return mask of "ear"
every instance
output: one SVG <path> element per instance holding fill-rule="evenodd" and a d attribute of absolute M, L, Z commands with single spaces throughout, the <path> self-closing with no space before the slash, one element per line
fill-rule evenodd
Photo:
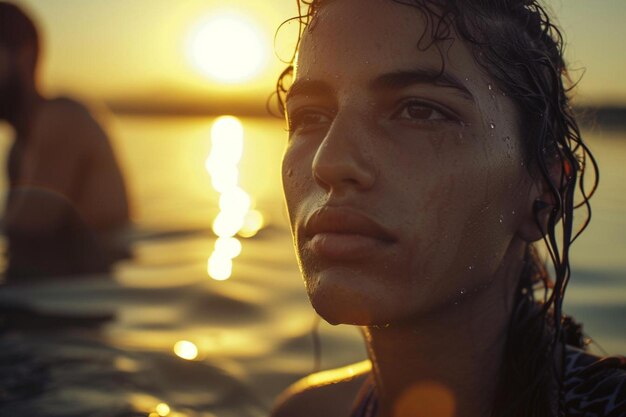
<path fill-rule="evenodd" d="M 556 198 L 550 186 L 537 167 L 533 175 L 530 175 L 532 183 L 522 211 L 522 219 L 518 227 L 518 236 L 523 240 L 530 243 L 542 239 L 546 233 L 549 219 L 553 211 L 556 210 L 557 202 Z M 561 184 L 560 190 L 565 185 L 571 172 L 569 162 L 555 158 L 547 169 L 553 184 Z M 558 216 L 559 220 L 561 216 L 559 212 Z"/>

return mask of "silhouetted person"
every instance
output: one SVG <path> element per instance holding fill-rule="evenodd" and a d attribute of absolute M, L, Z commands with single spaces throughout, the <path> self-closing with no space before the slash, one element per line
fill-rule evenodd
<path fill-rule="evenodd" d="M 124 182 L 106 133 L 82 104 L 67 98 L 47 99 L 40 94 L 37 85 L 37 64 L 39 48 L 37 29 L 31 20 L 16 6 L 0 1 L 0 119 L 8 122 L 15 130 L 15 140 L 8 159 L 8 173 L 10 189 L 2 222 L 3 230 L 8 239 L 8 267 L 5 274 L 8 281 L 15 279 L 106 272 L 112 261 L 123 255 L 124 249 L 115 249 L 112 237 L 128 223 L 128 203 Z"/>

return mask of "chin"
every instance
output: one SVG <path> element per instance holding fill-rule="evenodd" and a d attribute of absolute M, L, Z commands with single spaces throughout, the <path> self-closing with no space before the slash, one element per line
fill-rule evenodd
<path fill-rule="evenodd" d="M 342 305 L 337 305 L 336 303 L 325 300 L 316 300 L 312 299 L 311 304 L 319 316 L 332 325 L 337 325 L 341 324 L 363 326 L 368 326 L 376 324 L 372 320 L 372 316 L 371 312 L 362 308 L 358 308 L 351 303 L 347 303 Z"/>
<path fill-rule="evenodd" d="M 395 320 L 388 306 L 381 305 L 381 300 L 377 295 L 354 291 L 353 289 L 346 289 L 339 286 L 319 285 L 313 291 L 309 291 L 309 298 L 311 303 L 317 314 L 329 323 L 333 325 L 344 324 L 350 325 L 365 326 L 385 325 Z"/>

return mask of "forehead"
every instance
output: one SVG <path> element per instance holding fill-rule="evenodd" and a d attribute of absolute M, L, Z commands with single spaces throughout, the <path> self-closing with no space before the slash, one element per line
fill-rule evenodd
<path fill-rule="evenodd" d="M 304 33 L 295 66 L 296 78 L 311 77 L 330 79 L 348 78 L 352 80 L 367 79 L 378 73 L 412 69 L 416 67 L 438 69 L 444 64 L 447 72 L 467 80 L 485 80 L 485 76 L 475 61 L 468 46 L 455 34 L 451 26 L 451 40 L 437 43 L 438 48 L 431 44 L 430 32 L 432 28 L 427 25 L 424 15 L 419 9 L 389 0 L 333 0 L 323 6 L 316 17 Z"/>

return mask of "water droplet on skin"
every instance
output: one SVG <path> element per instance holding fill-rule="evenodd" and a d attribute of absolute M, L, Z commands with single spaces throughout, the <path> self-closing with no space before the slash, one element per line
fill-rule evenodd
<path fill-rule="evenodd" d="M 510 138 L 511 137 L 507 136 L 502 139 L 505 144 L 506 142 L 507 150 L 507 156 L 510 160 L 512 158 L 512 154 L 513 146 L 511 143 Z"/>
<path fill-rule="evenodd" d="M 474 269 L 474 267 L 475 266 L 471 265 L 468 267 L 468 271 L 469 269 L 470 271 Z"/>
<path fill-rule="evenodd" d="M 458 145 L 462 145 L 464 142 L 464 136 L 462 132 L 459 132 L 457 137 L 456 144 Z"/>
<path fill-rule="evenodd" d="M 503 218 L 504 220 L 502 213 L 499 217 L 499 222 L 502 223 L 503 223 Z"/>
<path fill-rule="evenodd" d="M 369 65 L 370 62 L 368 61 L 370 60 L 366 60 L 364 63 L 367 65 Z"/>
<path fill-rule="evenodd" d="M 292 169 L 288 169 L 286 173 L 287 177 L 292 177 L 293 175 L 293 171 Z"/>
<path fill-rule="evenodd" d="M 463 288 L 460 290 L 460 294 L 462 295 L 465 295 L 466 294 L 466 290 L 467 289 Z"/>
<path fill-rule="evenodd" d="M 490 121 L 489 126 L 491 129 L 495 129 L 496 126 L 495 125 L 492 121 L 491 123 Z"/>
<path fill-rule="evenodd" d="M 514 209 L 511 213 L 513 215 L 517 214 L 516 213 Z"/>
<path fill-rule="evenodd" d="M 490 91 L 494 89 L 493 88 L 491 84 L 488 84 L 488 88 Z"/>

